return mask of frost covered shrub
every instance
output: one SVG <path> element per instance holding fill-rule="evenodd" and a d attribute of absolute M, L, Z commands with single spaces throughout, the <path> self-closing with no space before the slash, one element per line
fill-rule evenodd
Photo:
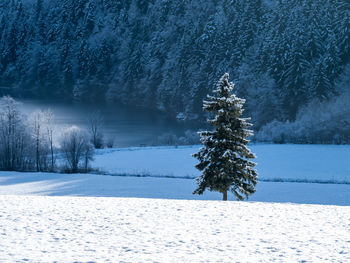
<path fill-rule="evenodd" d="M 190 145 L 199 144 L 200 142 L 200 138 L 197 132 L 194 132 L 190 130 L 186 130 L 183 136 L 178 136 L 172 133 L 165 133 L 157 137 L 156 141 L 152 144 L 157 145 Z"/>
<path fill-rule="evenodd" d="M 341 144 L 350 143 L 350 91 L 346 91 L 340 96 L 334 98 L 327 102 L 322 102 L 318 100 L 314 100 L 309 104 L 298 112 L 296 119 L 293 123 L 288 121 L 284 122 L 274 121 L 262 127 L 256 135 L 254 140 L 261 141 L 279 143 L 318 143 Z"/>
<path fill-rule="evenodd" d="M 171 133 L 165 133 L 157 137 L 156 142 L 153 144 L 160 145 L 178 145 L 178 139 L 176 135 L 170 132 Z"/>
<path fill-rule="evenodd" d="M 289 121 L 285 122 L 280 122 L 275 120 L 261 128 L 257 134 L 255 135 L 254 140 L 259 141 L 265 142 L 284 143 L 286 142 L 286 132 L 291 129 L 290 128 L 290 123 Z"/>
<path fill-rule="evenodd" d="M 106 143 L 106 147 L 109 148 L 113 148 L 115 143 L 115 139 L 113 137 L 109 137 L 108 139 L 107 137 Z"/>
<path fill-rule="evenodd" d="M 200 137 L 198 133 L 197 132 L 189 131 L 191 130 L 186 130 L 183 136 L 179 138 L 179 144 L 182 145 L 190 145 L 199 144 L 200 142 Z"/>

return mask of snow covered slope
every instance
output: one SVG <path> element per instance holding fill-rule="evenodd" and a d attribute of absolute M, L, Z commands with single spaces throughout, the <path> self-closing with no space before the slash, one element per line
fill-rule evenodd
<path fill-rule="evenodd" d="M 174 148 L 165 147 L 104 150 L 99 152 L 93 165 L 112 173 L 119 173 L 155 176 L 149 177 L 111 176 L 107 175 L 0 172 L 0 262 L 216 262 L 350 262 L 350 184 L 332 184 L 277 182 L 259 182 L 256 193 L 250 197 L 250 201 L 263 201 L 271 203 L 253 202 L 225 202 L 211 201 L 221 199 L 221 194 L 207 191 L 203 196 L 191 195 L 195 187 L 194 179 L 174 178 L 157 178 L 157 176 L 192 177 L 199 174 L 193 167 L 195 160 L 189 155 L 197 150 L 198 146 Z M 251 147 L 258 155 L 258 169 L 262 178 L 333 180 L 349 180 L 349 146 L 303 146 L 255 145 Z M 291 202 L 304 204 L 277 203 L 273 202 Z"/>
<path fill-rule="evenodd" d="M 257 156 L 256 161 L 260 180 L 309 181 L 321 181 L 350 182 L 350 145 L 297 145 L 257 144 L 249 146 Z M 199 171 L 193 167 L 198 162 L 190 155 L 198 151 L 200 146 L 183 146 L 181 147 L 149 147 L 101 150 L 96 157 L 93 166 L 112 174 L 125 174 L 180 177 L 189 177 L 193 178 L 200 175 Z"/>
<path fill-rule="evenodd" d="M 350 207 L 307 205 L 205 201 L 119 198 L 19 196 L 0 196 L 0 262 L 155 262 L 268 262 L 350 262 Z"/>
<path fill-rule="evenodd" d="M 150 198 L 178 199 L 201 200 L 221 200 L 221 194 L 214 192 L 206 192 L 201 196 L 191 194 L 196 187 L 194 179 L 168 178 L 140 177 L 116 176 L 109 176 L 86 174 L 64 174 L 32 173 L 0 172 L 0 195 L 39 195 L 62 196 L 83 196 L 106 197 L 127 197 Z M 309 204 L 344 205 L 350 206 L 350 184 L 326 184 L 304 183 L 259 182 L 257 186 L 257 192 L 251 196 L 249 200 L 253 201 L 276 202 L 287 202 Z M 229 194 L 229 200 L 236 200 L 233 196 Z"/>

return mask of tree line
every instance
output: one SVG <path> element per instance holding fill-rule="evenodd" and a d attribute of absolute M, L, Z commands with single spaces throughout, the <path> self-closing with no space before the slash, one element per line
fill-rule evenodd
<path fill-rule="evenodd" d="M 127 0 L 123 1 L 105 0 L 3 0 L 0 4 L 0 92 L 33 97 L 57 97 L 90 101 L 107 101 L 156 108 L 184 120 L 201 120 L 208 116 L 202 109 L 202 100 L 215 84 L 217 80 L 227 69 L 236 84 L 237 95 L 247 99 L 246 114 L 252 117 L 255 131 L 262 131 L 261 136 L 255 137 L 269 141 L 278 141 L 277 137 L 286 137 L 280 141 L 311 142 L 317 141 L 318 134 L 323 134 L 320 142 L 329 143 L 335 142 L 350 143 L 349 137 L 343 136 L 342 130 L 350 130 L 348 120 L 322 125 L 325 119 L 317 120 L 310 112 L 323 108 L 316 105 L 329 105 L 349 91 L 349 82 L 345 81 L 350 68 L 350 3 L 345 0 L 322 0 L 318 1 L 296 0 L 225 0 L 213 1 Z M 297 126 L 309 118 L 318 129 L 308 126 L 304 133 L 308 136 L 285 136 L 278 134 L 269 137 L 265 130 L 277 125 L 283 134 L 287 134 L 291 123 Z M 342 109 L 329 106 L 331 119 L 336 119 L 350 111 L 350 105 Z"/>
<path fill-rule="evenodd" d="M 51 110 L 37 110 L 27 116 L 20 111 L 20 103 L 9 96 L 5 96 L 0 99 L 0 170 L 13 171 L 23 171 L 54 172 L 61 171 L 74 173 L 91 171 L 89 164 L 93 157 L 95 148 L 100 148 L 104 147 L 102 131 L 102 118 L 99 113 L 93 113 L 88 121 L 89 125 L 87 130 L 74 126 L 69 127 L 59 133 L 55 128 L 54 115 Z"/>

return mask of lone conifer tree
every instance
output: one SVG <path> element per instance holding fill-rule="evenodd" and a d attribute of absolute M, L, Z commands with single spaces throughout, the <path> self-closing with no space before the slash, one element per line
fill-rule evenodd
<path fill-rule="evenodd" d="M 198 153 L 192 154 L 201 162 L 195 166 L 202 172 L 202 175 L 197 179 L 198 187 L 193 194 L 203 194 L 207 188 L 211 191 L 217 191 L 223 193 L 223 200 L 227 200 L 227 190 L 232 191 L 238 200 L 243 200 L 244 196 L 248 199 L 249 195 L 255 192 L 255 188 L 257 181 L 257 172 L 253 168 L 257 165 L 249 160 L 256 157 L 247 147 L 248 142 L 247 138 L 254 133 L 248 128 L 253 125 L 247 122 L 251 118 L 240 118 L 243 112 L 242 108 L 245 100 L 237 97 L 231 93 L 234 86 L 228 79 L 230 74 L 226 73 L 220 79 L 214 92 L 217 96 L 208 96 L 209 100 L 203 102 L 203 108 L 214 115 L 213 119 L 208 119 L 208 123 L 215 126 L 215 130 L 199 132 L 204 147 Z"/>

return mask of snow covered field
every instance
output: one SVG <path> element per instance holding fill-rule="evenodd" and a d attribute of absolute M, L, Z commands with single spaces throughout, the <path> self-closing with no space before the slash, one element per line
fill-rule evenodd
<path fill-rule="evenodd" d="M 326 262 L 350 262 L 350 207 L 288 204 L 174 200 L 122 198 L 19 196 L 0 196 L 0 262 L 160 262 Z"/>
<path fill-rule="evenodd" d="M 197 151 L 199 146 L 185 146 L 181 147 L 152 147 L 109 149 L 99 150 L 91 166 L 111 174 L 145 176 L 151 177 L 145 177 L 86 175 L 74 175 L 35 173 L 0 172 L 0 194 L 47 195 L 60 195 L 116 197 L 165 198 L 182 199 L 221 200 L 221 195 L 217 193 L 207 192 L 202 196 L 191 195 L 196 185 L 194 179 L 181 179 L 198 177 L 199 173 L 194 167 L 196 160 L 190 155 Z M 350 146 L 320 145 L 278 145 L 259 144 L 250 146 L 257 155 L 258 169 L 260 180 L 280 180 L 293 181 L 350 182 Z M 283 182 L 272 182 L 260 181 L 257 187 L 257 192 L 249 199 L 253 201 L 274 202 L 286 202 L 312 204 L 343 205 L 350 205 L 350 184 L 330 184 Z"/>
<path fill-rule="evenodd" d="M 92 174 L 64 174 L 0 172 L 0 262 L 198 262 L 350 262 L 350 184 L 332 184 L 281 182 L 258 182 L 256 194 L 252 195 L 249 202 L 220 202 L 221 194 L 207 191 L 203 196 L 192 195 L 196 181 L 187 178 L 200 175 L 193 167 L 196 161 L 190 156 L 199 146 L 186 147 L 157 147 L 101 150 L 92 165 L 111 174 L 131 174 L 136 176 L 116 176 Z M 349 146 L 253 145 L 252 149 L 258 156 L 260 179 L 283 179 L 292 180 L 349 182 Z"/>
<path fill-rule="evenodd" d="M 350 145 L 297 145 L 253 144 L 250 147 L 257 156 L 256 162 L 260 180 L 310 181 L 335 182 L 346 182 L 350 183 Z M 200 146 L 182 146 L 180 147 L 154 147 L 110 149 L 98 151 L 93 166 L 98 168 L 102 171 L 112 174 L 125 174 L 180 177 L 189 177 L 193 178 L 200 175 L 199 171 L 193 167 L 198 162 L 190 155 L 198 151 Z"/>
<path fill-rule="evenodd" d="M 142 177 L 116 176 L 110 176 L 87 174 L 65 174 L 31 173 L 0 172 L 0 195 L 38 195 L 61 196 L 81 196 L 104 197 L 127 197 L 150 198 L 177 199 L 200 200 L 221 200 L 222 197 L 220 193 L 206 191 L 202 196 L 191 194 L 196 187 L 194 179 L 170 178 Z M 265 182 L 259 182 L 257 186 L 257 192 L 251 196 L 249 200 L 253 201 L 272 202 L 288 202 L 306 204 L 314 204 L 341 205 L 350 206 L 350 184 L 327 184 L 305 183 Z M 229 200 L 235 200 L 234 195 L 229 195 Z"/>

